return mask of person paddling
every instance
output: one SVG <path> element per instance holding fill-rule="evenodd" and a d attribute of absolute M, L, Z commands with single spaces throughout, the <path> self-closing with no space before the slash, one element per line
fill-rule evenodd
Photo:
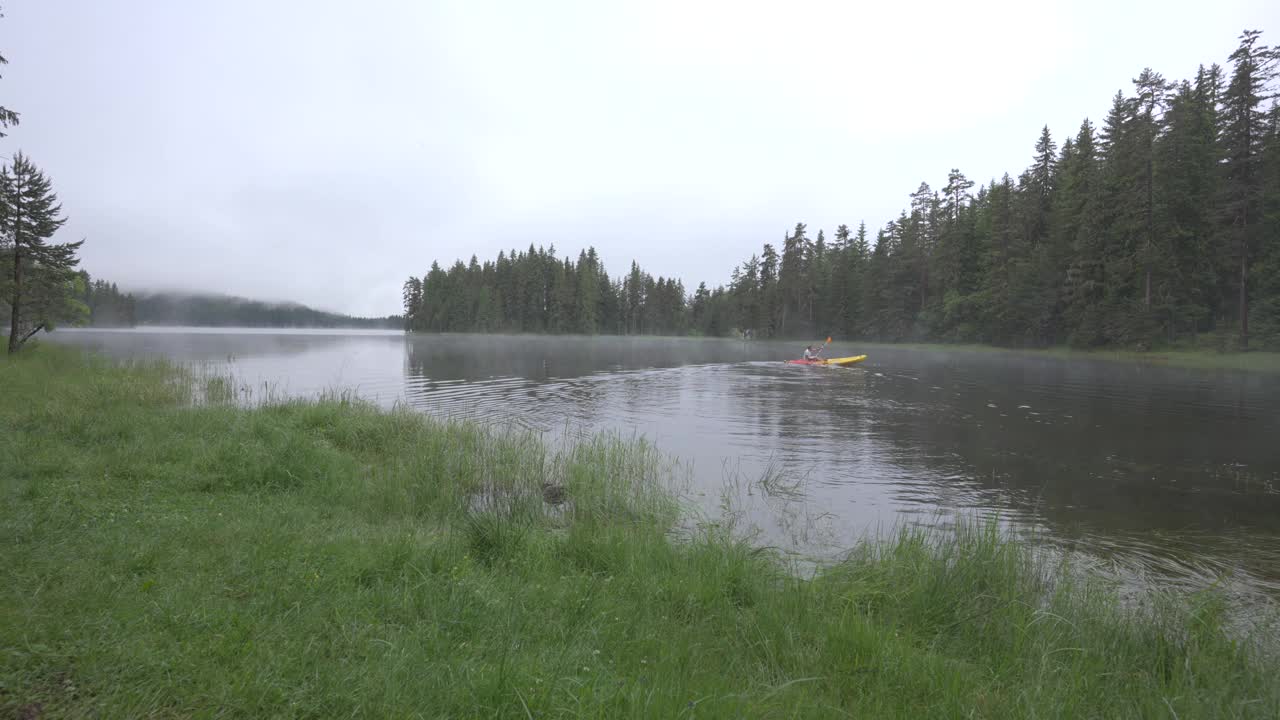
<path fill-rule="evenodd" d="M 810 345 L 805 348 L 803 355 L 803 359 L 809 361 L 814 361 L 820 359 L 820 355 L 824 348 L 819 348 L 815 349 L 814 345 Z"/>

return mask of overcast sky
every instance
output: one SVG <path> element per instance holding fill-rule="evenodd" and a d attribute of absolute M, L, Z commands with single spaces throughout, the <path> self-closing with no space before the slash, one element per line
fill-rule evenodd
<path fill-rule="evenodd" d="M 0 49 L 10 61 L 0 81 L 0 103 L 21 113 L 21 124 L 0 141 L 0 157 L 22 149 L 52 177 L 69 219 L 59 239 L 84 239 L 83 267 L 128 288 L 187 288 L 298 302 L 364 316 L 399 312 L 402 280 L 471 253 L 488 260 L 501 249 L 554 243 L 561 256 L 594 244 L 615 276 L 636 259 L 652 274 L 681 277 L 689 288 L 726 282 L 733 266 L 802 220 L 815 232 L 865 220 L 873 230 L 895 217 L 922 180 L 939 189 L 954 166 L 978 182 L 1026 168 L 1040 127 L 1048 124 L 1059 142 L 1087 116 L 1100 121 L 1113 95 L 1148 65 L 1174 80 L 1192 76 L 1199 63 L 1226 62 L 1242 28 L 1262 29 L 1266 44 L 1280 43 L 1280 2 L 1257 0 L 1201 2 L 929 2 L 891 3 L 718 0 L 460 2 L 268 0 L 1 0 Z"/>

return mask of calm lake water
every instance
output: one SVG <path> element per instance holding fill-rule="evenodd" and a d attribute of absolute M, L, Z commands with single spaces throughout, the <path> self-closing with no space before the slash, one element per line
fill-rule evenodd
<path fill-rule="evenodd" d="M 711 512 L 727 498 L 768 544 L 826 553 L 905 522 L 944 523 L 957 515 L 998 516 L 1004 522 L 1039 530 L 1047 542 L 1086 551 L 1137 576 L 1197 584 L 1222 575 L 1247 594 L 1280 597 L 1280 376 L 1161 368 L 1127 363 L 975 352 L 941 352 L 841 343 L 832 344 L 828 357 L 868 353 L 869 361 L 851 368 L 813 368 L 780 363 L 800 353 L 801 344 L 691 339 L 441 335 L 416 337 L 392 332 L 171 329 L 59 331 L 48 338 L 122 356 L 159 355 L 234 374 L 245 397 L 313 396 L 329 390 L 348 390 L 388 407 L 402 402 L 429 414 L 470 418 L 543 432 L 554 440 L 602 429 L 646 437 L 686 466 L 695 497 Z"/>

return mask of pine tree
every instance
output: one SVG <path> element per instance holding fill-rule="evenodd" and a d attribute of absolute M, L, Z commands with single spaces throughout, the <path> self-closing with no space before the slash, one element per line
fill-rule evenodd
<path fill-rule="evenodd" d="M 585 334 L 595 334 L 599 330 L 600 298 L 600 272 L 594 248 L 590 248 L 580 254 L 577 267 L 576 304 L 577 324 L 576 331 Z"/>
<path fill-rule="evenodd" d="M 971 198 L 969 191 L 974 185 L 973 181 L 968 180 L 959 169 L 953 168 L 948 175 L 948 183 L 942 191 L 946 201 L 944 208 L 945 215 L 954 223 L 959 222 L 960 214 L 966 204 Z"/>
<path fill-rule="evenodd" d="M 940 303 L 932 331 L 939 336 L 960 340 L 974 340 L 977 317 L 975 299 L 981 270 L 980 261 L 983 253 L 977 243 L 972 212 L 968 206 L 972 199 L 969 189 L 975 184 L 957 169 L 951 169 L 947 185 L 942 192 L 942 226 L 940 230 L 935 261 Z"/>
<path fill-rule="evenodd" d="M 1053 341 L 1059 324 L 1059 262 L 1065 262 L 1051 242 L 1051 214 L 1058 188 L 1060 159 L 1049 129 L 1044 126 L 1036 143 L 1032 166 L 1020 176 L 1014 195 L 1013 206 L 1017 219 L 1011 258 L 1013 271 L 1010 277 L 1009 291 L 1011 334 L 1009 340 L 1021 344 L 1042 345 Z"/>
<path fill-rule="evenodd" d="M 695 292 L 691 308 L 691 321 L 694 329 L 698 334 L 706 335 L 710 319 L 709 314 L 711 310 L 710 304 L 711 295 L 706 286 L 705 282 L 701 282 Z"/>
<path fill-rule="evenodd" d="M 820 330 L 822 335 L 830 334 L 832 327 L 830 323 L 831 311 L 830 293 L 832 283 L 830 257 L 823 230 L 819 229 L 817 238 L 809 249 L 806 265 L 807 287 L 807 294 L 806 298 L 808 325 L 812 330 Z"/>
<path fill-rule="evenodd" d="M 1099 218 L 1104 231 L 1103 283 L 1104 297 L 1099 308 L 1102 319 L 1101 331 L 1106 342 L 1127 345 L 1146 342 L 1149 329 L 1146 325 L 1147 312 L 1144 302 L 1144 250 L 1148 218 L 1146 174 L 1147 164 L 1144 154 L 1144 131 L 1139 115 L 1139 102 L 1117 93 L 1112 109 L 1104 123 L 1101 135 L 1103 173 L 1099 196 Z"/>
<path fill-rule="evenodd" d="M 1208 330 L 1217 302 L 1214 248 L 1218 168 L 1216 136 L 1216 91 L 1209 88 L 1217 69 L 1211 72 L 1201 67 L 1194 85 L 1186 80 L 1179 84 L 1169 99 L 1164 131 L 1158 141 L 1154 158 L 1155 220 L 1154 234 L 1166 243 L 1167 300 L 1162 303 L 1168 315 L 1167 334 L 1172 341 L 1180 331 L 1193 333 Z"/>
<path fill-rule="evenodd" d="M 1099 229 L 1098 204 L 1100 163 L 1093 124 L 1085 118 L 1072 143 L 1070 157 L 1063 162 L 1059 193 L 1054 206 L 1053 243 L 1066 257 L 1063 276 L 1062 297 L 1065 330 L 1068 342 L 1074 345 L 1089 346 L 1102 342 L 1100 308 L 1104 279 L 1104 249 Z"/>
<path fill-rule="evenodd" d="M 983 260 L 983 282 L 978 294 L 978 300 L 984 331 L 981 338 L 986 342 L 1010 343 L 1026 335 L 1026 328 L 1022 325 L 1018 305 L 1015 301 L 1017 295 L 1016 278 L 1025 262 L 1021 251 L 1014 212 L 1015 188 L 1011 177 L 1006 173 L 999 182 L 993 182 L 988 192 L 989 203 L 985 244 L 987 251 Z"/>
<path fill-rule="evenodd" d="M 1263 227 L 1261 212 L 1263 189 L 1262 149 L 1265 142 L 1268 118 L 1262 106 L 1268 83 L 1274 76 L 1276 56 L 1270 47 L 1256 43 L 1261 32 L 1250 30 L 1241 34 L 1239 47 L 1230 57 L 1236 67 L 1222 99 L 1223 103 L 1224 195 L 1221 207 L 1224 233 L 1234 253 L 1239 272 L 1235 281 L 1238 300 L 1237 318 L 1240 330 L 1239 341 L 1241 347 L 1247 347 L 1249 339 L 1249 268 L 1251 257 L 1260 243 L 1260 232 Z"/>
<path fill-rule="evenodd" d="M 772 336 L 780 332 L 779 281 L 779 257 L 771 244 L 766 243 L 763 247 L 761 255 L 759 296 L 760 300 L 760 322 L 766 336 Z"/>
<path fill-rule="evenodd" d="M 848 289 L 852 273 L 848 260 L 852 242 L 851 231 L 847 225 L 841 224 L 836 229 L 828 263 L 828 271 L 825 292 L 822 302 L 830 331 L 848 337 L 850 321 L 849 293 Z"/>
<path fill-rule="evenodd" d="M 637 263 L 633 260 L 630 272 L 624 282 L 624 309 L 626 320 L 624 333 L 629 334 L 640 334 L 644 332 L 643 317 L 645 290 L 644 276 Z"/>
<path fill-rule="evenodd" d="M 73 270 L 79 261 L 75 254 L 84 241 L 58 244 L 46 243 L 65 222 L 50 180 L 19 151 L 10 165 L 0 168 L 0 236 L 5 244 L 0 248 L 4 261 L 4 274 L 7 281 L 3 294 L 10 316 L 9 353 L 16 353 L 29 338 L 41 330 L 51 330 L 58 322 L 87 320 L 88 308 L 76 299 L 78 274 Z"/>
<path fill-rule="evenodd" d="M 422 301 L 422 280 L 412 276 L 404 283 L 402 295 L 405 326 L 406 331 L 415 329 L 415 320 L 418 309 Z"/>
<path fill-rule="evenodd" d="M 1044 126 L 1035 146 L 1035 157 L 1033 166 L 1024 185 L 1030 194 L 1031 210 L 1026 219 L 1026 240 L 1032 248 L 1043 243 L 1047 235 L 1049 217 L 1055 185 L 1057 165 L 1057 146 L 1053 140 L 1048 126 Z"/>
<path fill-rule="evenodd" d="M 915 274 L 914 295 L 903 309 L 903 320 L 907 329 L 904 334 L 913 331 L 925 312 L 930 299 L 930 268 L 936 243 L 939 209 L 938 198 L 926 181 L 922 182 L 916 192 L 911 194 L 911 214 L 897 225 L 903 240 L 904 259 L 908 267 L 903 270 Z"/>
<path fill-rule="evenodd" d="M 737 307 L 737 323 L 740 330 L 754 334 L 761 329 L 760 256 L 753 255 L 744 263 L 731 284 L 731 290 Z"/>
<path fill-rule="evenodd" d="M 1143 305 L 1149 314 L 1152 308 L 1153 274 L 1160 250 L 1156 247 L 1155 224 L 1155 142 L 1160 131 L 1161 117 L 1169 88 L 1168 84 L 1160 74 L 1146 68 L 1134 82 L 1137 93 L 1136 100 L 1137 113 L 1135 118 L 1142 163 L 1140 204 L 1143 214 L 1143 236 L 1141 253 L 1143 270 Z"/>
<path fill-rule="evenodd" d="M 889 302 L 892 298 L 890 290 L 890 231 L 886 229 L 878 232 L 874 248 L 869 259 L 861 304 L 863 311 L 863 319 L 860 324 L 862 329 L 860 334 L 878 340 L 887 340 L 889 332 Z"/>
<path fill-rule="evenodd" d="M 807 288 L 807 281 L 805 275 L 805 246 L 807 242 L 805 223 L 797 223 L 793 233 L 785 236 L 778 279 L 781 302 L 778 332 L 786 337 L 800 332 L 800 327 L 803 323 L 798 321 L 802 316 Z"/>
<path fill-rule="evenodd" d="M 573 267 L 566 257 L 563 262 L 554 262 L 551 269 L 550 290 L 550 301 L 548 305 L 548 317 L 547 328 L 550 333 L 563 334 L 572 332 L 576 326 L 573 311 L 576 305 L 575 301 L 576 293 L 573 284 Z"/>
<path fill-rule="evenodd" d="M 845 273 L 846 277 L 845 302 L 846 319 L 842 332 L 852 337 L 861 336 L 865 331 L 864 317 L 869 310 L 864 304 L 871 251 L 867 236 L 866 222 L 862 221 L 845 255 Z"/>
<path fill-rule="evenodd" d="M 1262 163 L 1263 181 L 1261 242 L 1254 274 L 1256 300 L 1250 303 L 1250 326 L 1261 347 L 1280 351 L 1280 104 L 1272 104 L 1270 116 L 1270 125 L 1264 146 Z"/>

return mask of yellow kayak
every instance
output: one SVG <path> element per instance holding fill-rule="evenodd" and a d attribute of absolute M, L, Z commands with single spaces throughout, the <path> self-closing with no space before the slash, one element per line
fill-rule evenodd
<path fill-rule="evenodd" d="M 805 360 L 801 359 L 793 360 L 787 360 L 786 363 L 790 364 L 813 365 L 827 365 L 842 366 L 851 365 L 865 360 L 867 355 L 859 355 L 846 357 L 814 360 Z"/>

